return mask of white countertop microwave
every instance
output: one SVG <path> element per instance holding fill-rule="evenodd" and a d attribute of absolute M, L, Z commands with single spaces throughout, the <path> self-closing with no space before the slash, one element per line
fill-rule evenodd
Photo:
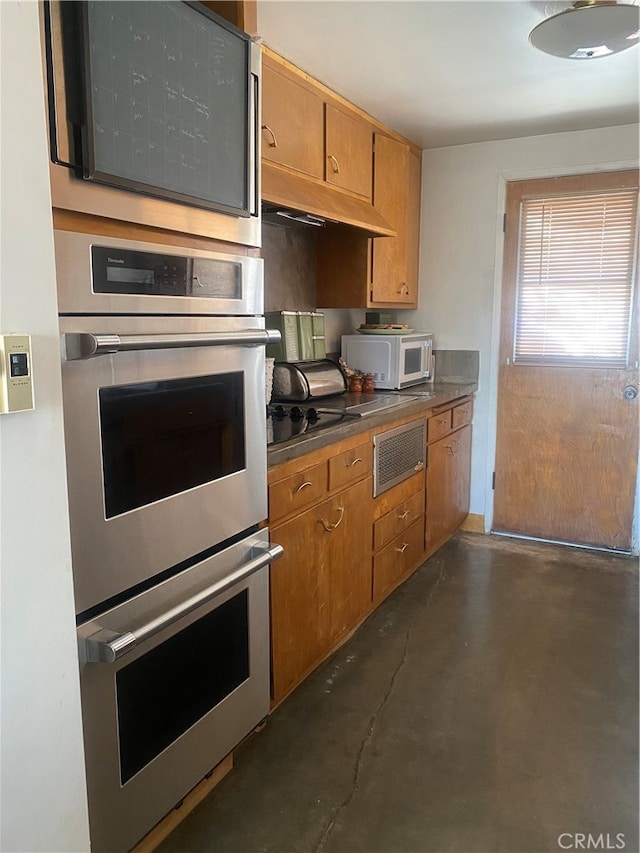
<path fill-rule="evenodd" d="M 377 389 L 397 390 L 433 379 L 432 334 L 415 332 L 404 334 L 355 334 L 342 336 L 341 356 L 350 368 L 372 374 Z"/>

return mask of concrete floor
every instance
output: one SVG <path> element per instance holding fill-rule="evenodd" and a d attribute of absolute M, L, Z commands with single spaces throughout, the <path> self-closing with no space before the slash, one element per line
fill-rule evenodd
<path fill-rule="evenodd" d="M 252 736 L 236 753 L 234 770 L 158 849 L 162 851 L 325 853 L 525 853 L 590 848 L 574 834 L 593 835 L 591 848 L 638 851 L 638 576 L 636 559 L 518 540 L 459 533 L 387 600 L 355 635 L 275 711 L 264 730 Z"/>

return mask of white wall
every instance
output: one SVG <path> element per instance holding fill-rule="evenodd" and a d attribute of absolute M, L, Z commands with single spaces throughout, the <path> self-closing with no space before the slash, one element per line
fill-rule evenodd
<path fill-rule="evenodd" d="M 489 525 L 492 512 L 490 484 L 495 448 L 496 364 L 502 257 L 502 218 L 505 180 L 631 167 L 638 164 L 638 124 L 593 130 L 538 136 L 428 150 L 423 153 L 423 170 L 420 271 L 420 308 L 414 312 L 403 312 L 403 319 L 416 328 L 434 333 L 434 346 L 440 349 L 480 349 L 480 378 L 475 407 L 472 458 L 471 513 L 485 514 Z"/>
<path fill-rule="evenodd" d="M 37 3 L 1 2 L 0 7 L 1 153 L 0 331 L 31 333 L 36 406 L 34 411 L 0 416 L 0 651 L 1 655 L 0 758 L 0 849 L 7 851 L 79 851 L 89 848 L 68 521 L 62 422 L 60 369 L 51 216 Z"/>

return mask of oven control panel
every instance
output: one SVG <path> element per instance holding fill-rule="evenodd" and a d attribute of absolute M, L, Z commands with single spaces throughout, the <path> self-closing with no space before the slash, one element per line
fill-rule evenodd
<path fill-rule="evenodd" d="M 0 393 L 0 413 L 9 413 L 34 409 L 33 388 L 31 370 L 31 352 L 30 335 L 0 335 L 1 374 Z"/>

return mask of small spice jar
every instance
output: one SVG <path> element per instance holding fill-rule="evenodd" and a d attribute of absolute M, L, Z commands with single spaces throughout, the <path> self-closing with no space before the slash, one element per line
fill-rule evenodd
<path fill-rule="evenodd" d="M 366 374 L 363 376 L 362 387 L 362 391 L 365 393 L 371 393 L 375 391 L 375 387 L 373 374 Z"/>
<path fill-rule="evenodd" d="M 362 376 L 358 374 L 356 374 L 350 377 L 349 386 L 349 391 L 353 393 L 361 393 L 363 389 Z"/>

